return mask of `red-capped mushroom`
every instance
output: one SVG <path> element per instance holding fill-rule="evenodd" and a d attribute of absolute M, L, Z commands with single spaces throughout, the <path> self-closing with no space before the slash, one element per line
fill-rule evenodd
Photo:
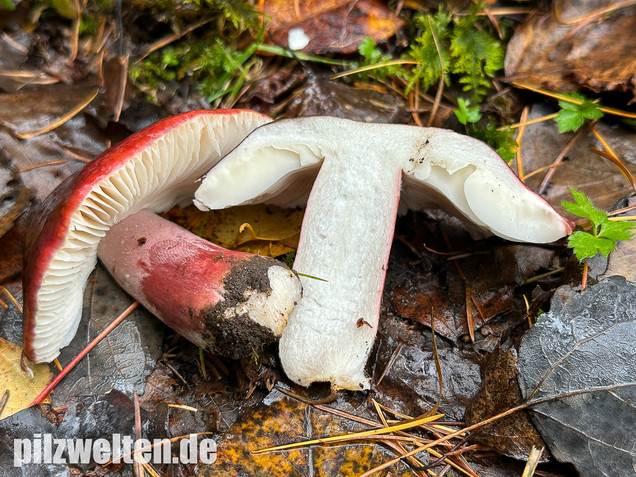
<path fill-rule="evenodd" d="M 280 342 L 280 357 L 285 372 L 295 382 L 305 386 L 316 381 L 330 381 L 335 388 L 366 389 L 369 385 L 364 369 L 377 330 L 379 309 L 398 205 L 411 209 L 442 208 L 458 216 L 472 229 L 513 240 L 539 243 L 552 242 L 572 232 L 572 224 L 559 215 L 540 197 L 528 189 L 493 150 L 480 141 L 445 130 L 401 125 L 361 123 L 327 116 L 284 120 L 261 126 L 210 171 L 195 195 L 195 203 L 202 208 L 217 209 L 235 205 L 264 202 L 285 206 L 298 206 L 308 200 L 294 267 L 302 276 L 303 298 L 293 310 Z M 357 326 L 361 321 L 371 326 Z"/>
<path fill-rule="evenodd" d="M 190 199 L 197 185 L 196 180 L 213 166 L 224 155 L 231 150 L 253 129 L 270 121 L 267 116 L 248 110 L 218 110 L 214 111 L 194 111 L 170 117 L 134 134 L 93 161 L 77 174 L 66 179 L 33 213 L 25 250 L 23 277 L 24 301 L 24 354 L 31 362 L 45 362 L 53 360 L 75 335 L 81 317 L 83 292 L 88 277 L 95 265 L 98 244 L 114 224 L 143 209 L 162 211 Z"/>

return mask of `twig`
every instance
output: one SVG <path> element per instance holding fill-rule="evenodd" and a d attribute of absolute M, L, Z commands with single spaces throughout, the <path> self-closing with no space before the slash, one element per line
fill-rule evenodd
<path fill-rule="evenodd" d="M 41 404 L 48 395 L 54 388 L 94 347 L 139 306 L 139 302 L 136 301 L 131 305 L 109 325 L 78 354 L 53 380 L 34 400 L 30 405 L 31 406 Z"/>

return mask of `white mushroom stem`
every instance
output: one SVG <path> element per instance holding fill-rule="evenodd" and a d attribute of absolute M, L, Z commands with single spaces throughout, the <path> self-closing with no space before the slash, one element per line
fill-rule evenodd
<path fill-rule="evenodd" d="M 260 201 L 290 206 L 302 203 L 312 178 L 320 166 L 308 202 L 294 268 L 301 273 L 322 279 L 302 278 L 304 297 L 292 312 L 280 342 L 280 355 L 284 370 L 292 380 L 302 385 L 317 381 L 330 381 L 335 388 L 366 389 L 370 385 L 364 369 L 377 330 L 379 309 L 402 183 L 402 199 L 406 206 L 418 210 L 428 207 L 441 207 L 457 214 L 475 228 L 517 241 L 551 242 L 571 232 L 571 225 L 538 196 L 524 186 L 495 152 L 480 141 L 445 130 L 398 125 L 359 123 L 341 119 L 316 117 L 281 121 L 261 127 L 254 132 L 210 172 L 195 195 L 195 203 L 203 207 L 218 208 Z M 240 170 L 251 170 L 242 176 Z"/>

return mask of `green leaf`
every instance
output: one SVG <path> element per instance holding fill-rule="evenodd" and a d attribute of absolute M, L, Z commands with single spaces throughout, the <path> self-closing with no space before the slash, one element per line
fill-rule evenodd
<path fill-rule="evenodd" d="M 609 221 L 602 224 L 598 236 L 607 238 L 615 241 L 620 240 L 630 240 L 633 234 L 630 230 L 636 225 L 632 222 L 626 221 Z"/>
<path fill-rule="evenodd" d="M 381 59 L 382 55 L 376 45 L 375 41 L 370 37 L 365 37 L 361 42 L 358 47 L 358 51 L 363 58 L 365 59 L 365 63 L 370 64 L 378 63 Z"/>
<path fill-rule="evenodd" d="M 476 123 L 481 119 L 481 115 L 479 111 L 479 105 L 471 107 L 470 104 L 472 103 L 468 99 L 458 98 L 458 108 L 453 111 L 456 116 L 461 123 L 465 125 L 468 123 Z"/>
<path fill-rule="evenodd" d="M 573 249 L 575 255 L 579 261 L 595 256 L 602 247 L 604 252 L 603 255 L 608 256 L 607 245 L 611 244 L 613 250 L 613 245 L 608 239 L 599 239 L 586 232 L 580 231 L 575 231 L 568 239 L 568 247 Z"/>
<path fill-rule="evenodd" d="M 394 58 L 388 54 L 383 54 L 371 37 L 365 37 L 358 47 L 359 54 L 363 57 L 363 61 L 357 65 L 360 67 L 367 66 L 372 66 L 391 61 Z M 358 76 L 363 78 L 371 76 L 383 78 L 389 75 L 397 77 L 404 77 L 408 74 L 404 70 L 401 65 L 389 65 L 385 66 L 379 66 L 367 72 L 358 73 Z"/>
<path fill-rule="evenodd" d="M 589 220 L 592 225 L 592 233 L 581 231 L 574 232 L 568 239 L 568 247 L 572 248 L 575 255 L 579 261 L 595 256 L 599 252 L 606 257 L 615 249 L 617 240 L 628 240 L 634 235 L 629 229 L 633 228 L 635 224 L 627 221 L 610 221 L 606 213 L 594 207 L 590 199 L 581 192 L 571 187 L 569 189 L 576 203 L 568 202 L 561 203 L 569 212 Z"/>
<path fill-rule="evenodd" d="M 4 9 L 11 10 L 11 11 L 15 10 L 15 6 L 12 2 L 11 0 L 0 0 L 0 9 Z"/>
<path fill-rule="evenodd" d="M 586 218 L 591 221 L 594 227 L 598 227 L 605 222 L 608 221 L 607 216 L 604 212 L 596 208 L 588 197 L 581 192 L 571 187 L 569 187 L 570 192 L 576 202 L 576 204 L 569 202 L 561 202 L 567 211 L 575 215 Z"/>
<path fill-rule="evenodd" d="M 576 132 L 584 123 L 586 119 L 597 119 L 604 115 L 597 104 L 590 101 L 584 96 L 578 93 L 573 93 L 566 96 L 581 102 L 583 104 L 577 104 L 563 100 L 559 100 L 560 110 L 555 119 L 557 123 L 559 132 L 562 133 L 570 131 Z"/>

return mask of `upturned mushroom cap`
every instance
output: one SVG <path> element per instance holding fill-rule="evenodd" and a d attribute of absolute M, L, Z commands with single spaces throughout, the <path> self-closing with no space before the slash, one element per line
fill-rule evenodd
<path fill-rule="evenodd" d="M 437 206 L 457 215 L 472 227 L 512 240 L 540 243 L 551 242 L 572 232 L 572 225 L 552 209 L 543 199 L 526 188 L 497 154 L 483 142 L 445 130 L 399 125 L 361 123 L 337 118 L 313 117 L 278 121 L 258 128 L 209 173 L 195 194 L 195 202 L 199 207 L 215 209 L 249 203 L 266 202 L 284 206 L 296 206 L 308 200 L 294 267 L 299 273 L 321 278 L 317 280 L 302 277 L 303 298 L 293 310 L 280 342 L 280 355 L 284 370 L 291 379 L 304 386 L 316 381 L 331 381 L 335 388 L 363 389 L 370 385 L 363 371 L 377 330 L 379 308 L 400 194 L 404 206 L 417 210 Z"/>
<path fill-rule="evenodd" d="M 93 161 L 77 174 L 68 178 L 35 210 L 26 243 L 23 278 L 24 300 L 24 354 L 32 362 L 52 361 L 75 335 L 81 317 L 83 292 L 88 276 L 96 264 L 96 252 L 99 242 L 113 224 L 143 209 L 163 211 L 190 198 L 197 186 L 196 180 L 255 128 L 271 120 L 267 117 L 249 110 L 218 110 L 214 111 L 194 111 L 170 117 L 134 134 Z"/>

